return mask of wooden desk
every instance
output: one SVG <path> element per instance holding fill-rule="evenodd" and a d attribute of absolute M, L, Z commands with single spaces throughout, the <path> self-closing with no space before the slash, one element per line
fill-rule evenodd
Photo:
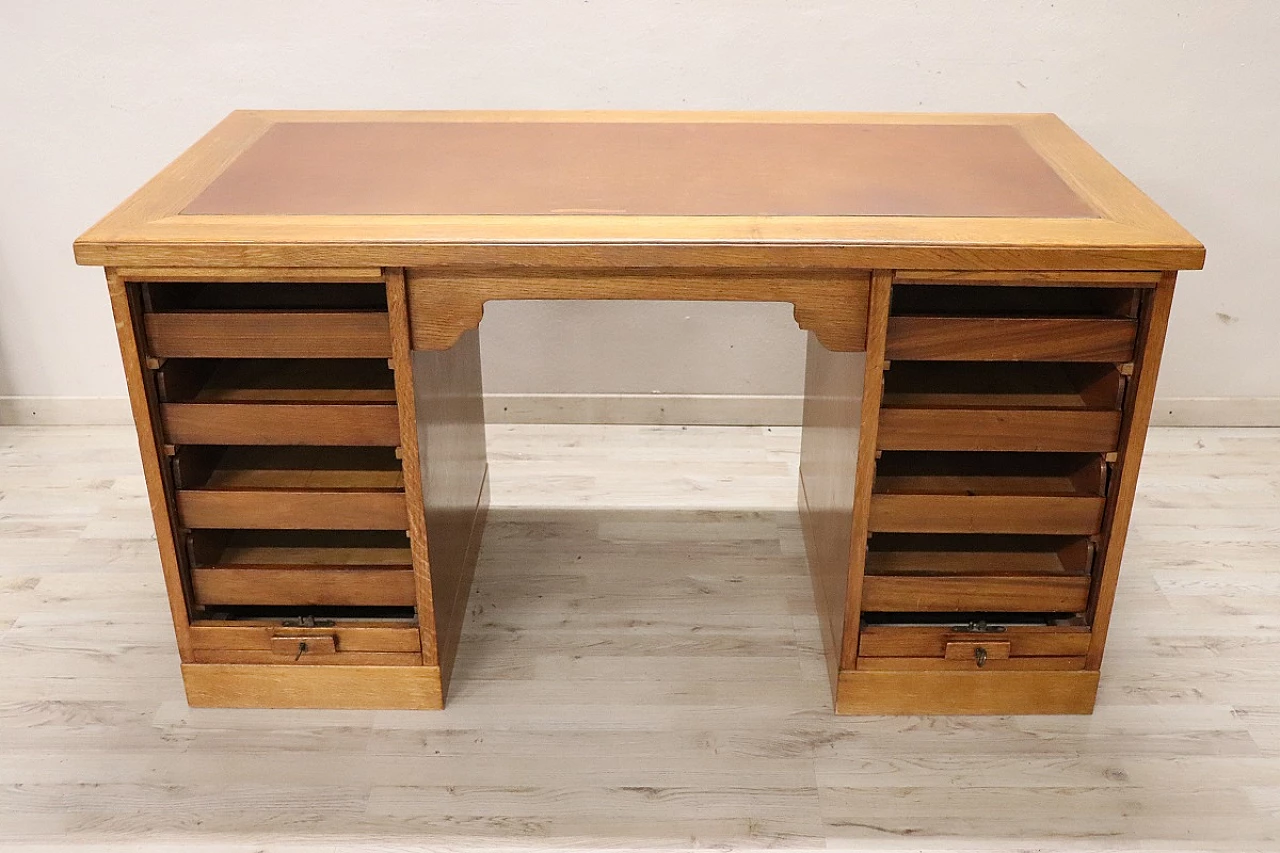
<path fill-rule="evenodd" d="M 441 708 L 444 701 L 484 525 L 487 495 L 478 329 L 485 301 L 500 299 L 746 300 L 791 302 L 799 326 L 810 331 L 799 499 L 838 713 L 1088 713 L 1092 707 L 1177 272 L 1202 267 L 1204 248 L 1054 116 L 653 113 L 378 113 L 236 112 L 75 243 L 77 262 L 106 267 L 190 704 L 247 707 Z"/>

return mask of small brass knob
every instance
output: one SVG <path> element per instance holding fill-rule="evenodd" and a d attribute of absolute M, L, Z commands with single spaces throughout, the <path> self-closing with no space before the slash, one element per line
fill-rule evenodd
<path fill-rule="evenodd" d="M 986 648 L 980 647 L 976 647 L 974 653 L 977 666 L 980 668 L 984 667 L 988 657 Z"/>

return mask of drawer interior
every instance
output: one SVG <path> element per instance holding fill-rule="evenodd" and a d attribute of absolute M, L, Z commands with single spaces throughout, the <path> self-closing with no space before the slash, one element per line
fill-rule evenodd
<path fill-rule="evenodd" d="M 181 490 L 207 489 L 216 490 L 253 490 L 394 491 L 403 490 L 403 467 L 393 448 L 372 446 L 248 446 L 186 445 L 176 449 L 172 461 L 175 486 Z"/>
<path fill-rule="evenodd" d="M 380 283 L 173 282 L 146 284 L 143 291 L 144 308 L 147 312 L 242 310 L 284 311 L 295 310 L 387 311 L 385 287 Z"/>
<path fill-rule="evenodd" d="M 899 284 L 892 289 L 891 314 L 901 316 L 1114 318 L 1133 318 L 1137 316 L 1140 291 L 1132 288 L 1053 286 L 1011 286 Z"/>
<path fill-rule="evenodd" d="M 283 618 L 317 617 L 316 608 L 412 608 L 415 601 L 414 580 L 409 542 L 403 531 L 265 530 L 197 530 L 189 533 L 187 542 L 194 596 L 201 607 L 301 607 Z M 362 616 L 360 611 L 343 615 L 343 620 Z"/>
<path fill-rule="evenodd" d="M 872 537 L 863 586 L 863 613 L 896 613 L 910 625 L 920 613 L 932 613 L 960 621 L 997 622 L 1012 613 L 1053 614 L 1056 619 L 1082 614 L 1088 602 L 1093 544 L 1089 538 L 1024 535 L 877 534 Z"/>
<path fill-rule="evenodd" d="M 866 572 L 870 575 L 908 575 L 925 577 L 940 575 L 1001 575 L 1084 576 L 1090 573 L 1095 546 L 1089 537 L 1040 535 L 876 533 L 869 541 Z"/>
<path fill-rule="evenodd" d="M 295 530 L 202 530 L 189 532 L 188 545 L 192 565 L 196 567 L 357 566 L 411 566 L 410 546 L 406 534 L 397 531 Z"/>
<path fill-rule="evenodd" d="M 883 405 L 887 407 L 1019 409 L 1117 410 L 1122 405 L 1126 378 L 1113 364 L 1021 362 L 893 361 L 884 374 Z"/>
<path fill-rule="evenodd" d="M 1105 495 L 1107 466 L 1099 454 L 1075 453 L 965 452 L 930 451 L 884 451 L 877 462 L 874 494 L 966 495 L 1041 495 L 1095 497 Z"/>
<path fill-rule="evenodd" d="M 252 403 L 395 403 L 394 374 L 384 358 L 289 359 L 258 358 L 248 359 L 226 358 L 172 358 L 166 360 L 154 371 L 159 399 L 164 402 Z"/>
<path fill-rule="evenodd" d="M 262 605 L 223 605 L 202 607 L 193 623 L 193 627 L 223 627 L 246 626 L 341 628 L 370 627 L 406 627 L 418 624 L 415 609 L 410 606 L 288 606 Z"/>
<path fill-rule="evenodd" d="M 925 628 L 944 629 L 954 633 L 1003 633 L 1011 628 L 1024 629 L 1063 628 L 1084 627 L 1083 621 L 1077 614 L 1045 612 L 968 611 L 948 613 L 932 612 L 907 612 L 863 613 L 863 624 L 869 628 Z"/>
<path fill-rule="evenodd" d="M 1011 657 L 1036 658 L 1081 656 L 1087 653 L 1091 637 L 1089 629 L 1077 619 L 1058 619 L 1038 614 L 1006 614 L 1005 622 L 975 622 L 958 623 L 946 614 L 869 614 L 864 623 L 859 644 L 859 656 L 865 658 L 889 658 L 944 657 L 953 643 L 1007 643 Z"/>

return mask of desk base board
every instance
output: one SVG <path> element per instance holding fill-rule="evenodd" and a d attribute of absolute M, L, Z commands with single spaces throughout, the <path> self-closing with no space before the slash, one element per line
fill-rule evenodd
<path fill-rule="evenodd" d="M 182 672 L 188 704 L 193 707 L 249 708 L 284 708 L 374 710 L 439 710 L 444 707 L 440 667 L 436 666 L 307 666 L 220 664 L 182 664 Z"/>
<path fill-rule="evenodd" d="M 1094 708 L 1099 678 L 1098 671 L 994 672 L 844 671 L 838 674 L 836 712 L 843 715 L 914 715 L 937 714 L 979 715 L 1048 714 L 1091 714 Z"/>

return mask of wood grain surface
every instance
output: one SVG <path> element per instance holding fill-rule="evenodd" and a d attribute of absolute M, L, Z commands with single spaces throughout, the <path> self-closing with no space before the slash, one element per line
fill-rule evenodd
<path fill-rule="evenodd" d="M 167 441 L 183 444 L 302 445 L 343 446 L 399 446 L 400 436 L 397 410 L 395 405 L 368 404 L 184 403 L 170 403 L 160 407 Z"/>
<path fill-rule="evenodd" d="M 447 692 L 458 651 L 474 573 L 487 517 L 489 488 L 480 355 L 479 331 L 467 331 L 452 348 L 441 352 L 421 351 L 412 354 L 413 394 L 417 411 L 416 432 L 431 592 L 438 666 Z M 419 606 L 425 605 L 420 591 Z"/>
<path fill-rule="evenodd" d="M 162 357 L 230 358 L 385 358 L 391 355 L 386 314 L 377 312 L 261 312 L 172 312 L 147 314 L 145 320 L 148 348 L 151 355 Z"/>
<path fill-rule="evenodd" d="M 883 450 L 1012 451 L 1039 452 L 1110 452 L 1116 449 L 1121 420 L 1119 411 L 1071 411 L 907 408 L 881 409 L 877 446 Z"/>
<path fill-rule="evenodd" d="M 75 242 L 76 260 L 82 264 L 128 266 L 393 267 L 476 265 L 650 267 L 665 266 L 881 269 L 1144 271 L 1201 267 L 1204 247 L 1054 115 L 958 114 L 631 112 L 388 112 L 240 111 L 234 113 Z M 636 207 L 645 199 L 623 200 L 607 187 L 646 160 L 668 156 L 680 147 L 649 150 L 594 174 L 595 195 L 579 192 L 559 212 L 547 213 L 547 204 L 494 206 L 492 192 L 509 199 L 539 195 L 538 181 L 553 180 L 555 169 L 524 170 L 518 182 L 491 179 L 519 160 L 483 144 L 455 154 L 482 164 L 487 189 L 470 197 L 472 206 L 451 211 L 396 204 L 396 197 L 414 181 L 358 181 L 348 190 L 366 197 L 331 213 L 250 212 L 215 214 L 192 204 L 224 172 L 230 181 L 276 141 L 318 125 L 336 125 L 329 138 L 358 122 L 400 126 L 402 135 L 446 134 L 483 124 L 504 126 L 492 139 L 533 134 L 555 136 L 574 126 L 636 146 L 643 133 L 670 134 L 678 127 L 696 127 L 695 136 L 738 138 L 699 175 L 734 174 L 726 186 L 738 193 L 774 186 L 785 195 L 807 184 L 779 178 L 796 169 L 818 175 L 818 196 L 866 182 L 866 174 L 891 177 L 872 206 L 824 206 L 819 198 L 724 199 L 713 215 L 696 215 L 690 204 Z M 878 147 L 888 168 L 846 161 L 834 169 L 821 168 L 821 153 L 847 136 L 924 139 L 992 137 L 1008 141 L 995 173 L 973 166 L 1001 151 L 1001 145 L 957 145 L 948 155 L 920 160 L 920 144 Z M 1035 203 L 1053 210 L 1008 206 L 1008 191 L 992 192 L 1015 159 L 1042 177 L 1012 184 L 1037 189 Z M 332 153 L 320 170 L 351 183 L 351 169 L 388 169 L 396 159 Z M 791 139 L 776 149 L 768 169 L 732 169 L 758 149 L 741 137 L 755 127 L 771 139 Z M 650 179 L 638 185 L 649 196 L 698 190 L 701 205 L 717 200 L 715 185 L 681 180 L 656 185 Z M 932 174 L 938 177 L 904 206 L 892 201 L 908 183 Z M 251 185 L 264 193 L 295 174 L 283 167 Z M 542 151 L 543 163 L 564 163 L 571 145 Z M 578 169 L 603 152 L 593 149 L 564 164 Z M 468 170 L 454 170 L 447 181 L 467 180 Z M 307 185 L 322 193 L 326 182 L 312 180 Z M 985 174 L 987 190 L 972 191 Z M 1064 217 L 1062 203 L 1077 200 Z M 800 144 L 802 133 L 818 141 Z M 638 216 L 617 208 L 635 206 Z"/>
<path fill-rule="evenodd" d="M 808 559 L 834 692 L 844 629 L 854 527 L 854 499 L 863 412 L 863 382 L 867 374 L 866 355 L 858 353 L 834 353 L 824 348 L 815 335 L 810 334 L 807 348 L 802 439 L 799 469 L 798 503 Z"/>
<path fill-rule="evenodd" d="M 765 270 L 730 275 L 713 271 L 632 270 L 622 274 L 567 269 L 551 274 L 499 269 L 463 275 L 428 269 L 407 270 L 411 335 L 414 349 L 441 350 L 451 347 L 463 332 L 479 327 L 485 302 L 493 300 L 548 299 L 662 300 L 792 302 L 797 325 L 814 333 L 828 350 L 851 353 L 865 349 L 870 273 L 856 270 L 835 270 L 782 276 Z"/>
<path fill-rule="evenodd" d="M 1128 362 L 1132 357 L 1137 324 L 1128 320 L 988 317 L 946 317 L 903 316 L 890 318 L 886 356 L 891 359 L 946 360 Z"/>

